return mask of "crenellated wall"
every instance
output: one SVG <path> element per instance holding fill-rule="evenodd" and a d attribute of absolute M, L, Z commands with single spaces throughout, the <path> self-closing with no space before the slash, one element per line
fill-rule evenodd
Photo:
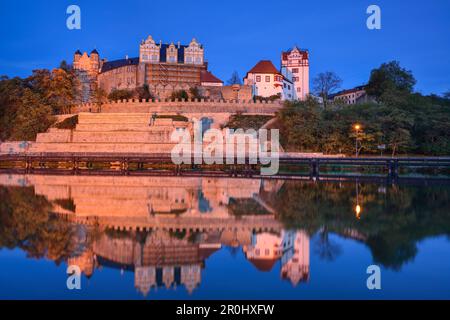
<path fill-rule="evenodd" d="M 92 103 L 83 104 L 72 108 L 71 113 L 88 112 L 115 113 L 179 113 L 183 114 L 196 113 L 225 113 L 229 114 L 240 113 L 252 114 L 273 115 L 282 107 L 282 103 L 278 102 L 273 102 L 246 100 L 206 100 L 204 99 L 193 101 L 180 100 L 176 101 L 163 100 L 145 101 L 140 101 L 136 99 L 124 100 L 115 102 L 111 101 L 100 106 Z"/>

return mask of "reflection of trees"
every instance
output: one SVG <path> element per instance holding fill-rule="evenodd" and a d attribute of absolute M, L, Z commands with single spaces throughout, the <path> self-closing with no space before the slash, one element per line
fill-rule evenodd
<path fill-rule="evenodd" d="M 35 195 L 33 188 L 10 188 L 0 187 L 0 197 L 2 200 L 0 203 L 0 248 L 6 247 L 10 249 L 18 247 L 26 251 L 30 257 L 40 258 L 45 257 L 55 261 L 58 264 L 69 256 L 73 250 L 71 242 L 72 232 L 72 228 L 70 224 L 54 215 L 50 214 L 51 205 L 44 197 Z"/>
<path fill-rule="evenodd" d="M 349 237 L 349 230 L 363 236 L 358 238 L 370 248 L 375 261 L 393 269 L 400 269 L 403 264 L 413 259 L 417 253 L 416 243 L 427 237 L 450 234 L 450 211 L 448 207 L 450 200 L 450 188 L 443 186 L 427 187 L 395 186 L 387 188 L 386 192 L 379 191 L 379 185 L 373 184 L 360 184 L 359 202 L 362 208 L 362 212 L 359 221 L 355 216 L 355 191 L 354 184 L 317 183 L 293 181 L 287 181 L 277 194 L 263 194 L 265 200 L 274 208 L 283 224 L 288 228 L 302 228 L 308 230 L 311 235 L 322 229 L 317 245 L 318 254 L 325 258 L 335 257 L 335 247 L 329 242 L 328 231 L 344 236 Z"/>
<path fill-rule="evenodd" d="M 321 259 L 328 261 L 332 261 L 336 259 L 341 253 L 341 249 L 339 245 L 333 242 L 329 237 L 329 232 L 325 226 L 319 233 L 319 237 L 314 243 L 315 247 L 315 251 Z"/>

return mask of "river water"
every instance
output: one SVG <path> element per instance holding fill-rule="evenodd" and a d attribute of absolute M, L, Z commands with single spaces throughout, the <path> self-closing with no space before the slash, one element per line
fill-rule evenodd
<path fill-rule="evenodd" d="M 0 299 L 348 299 L 450 299 L 450 184 L 429 182 L 401 184 L 379 184 L 355 180 L 326 182 L 196 177 L 152 177 L 29 175 L 0 173 Z M 80 289 L 69 290 L 71 280 L 66 271 L 70 265 L 81 272 Z M 379 269 L 379 273 L 368 274 L 369 265 Z M 369 290 L 367 279 L 381 288 Z"/>

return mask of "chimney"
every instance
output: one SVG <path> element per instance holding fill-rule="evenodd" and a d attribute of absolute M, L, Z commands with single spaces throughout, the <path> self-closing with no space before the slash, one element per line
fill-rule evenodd
<path fill-rule="evenodd" d="M 178 49 L 180 49 L 181 45 L 179 40 L 177 43 Z"/>
<path fill-rule="evenodd" d="M 127 54 L 125 57 L 125 58 L 127 61 L 129 57 L 128 56 Z"/>

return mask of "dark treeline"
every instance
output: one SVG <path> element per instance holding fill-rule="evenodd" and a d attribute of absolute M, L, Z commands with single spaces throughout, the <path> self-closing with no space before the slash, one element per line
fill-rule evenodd
<path fill-rule="evenodd" d="M 424 96 L 413 91 L 415 80 L 411 72 L 401 68 L 397 62 L 390 62 L 372 71 L 366 91 L 374 102 L 364 104 L 346 105 L 329 105 L 325 108 L 315 100 L 311 98 L 304 102 L 286 102 L 285 106 L 278 115 L 282 144 L 288 151 L 309 151 L 329 153 L 341 153 L 352 154 L 356 152 L 355 140 L 358 139 L 358 152 L 369 154 L 379 154 L 378 146 L 384 145 L 387 152 L 392 154 L 403 153 L 431 155 L 450 155 L 450 99 L 446 94 L 443 98 L 436 95 Z M 361 124 L 361 130 L 357 131 L 354 128 L 355 124 Z"/>
<path fill-rule="evenodd" d="M 37 133 L 46 131 L 55 121 L 54 115 L 69 112 L 71 107 L 79 103 L 78 80 L 73 70 L 63 62 L 60 67 L 50 71 L 45 69 L 33 71 L 32 75 L 24 79 L 16 77 L 11 79 L 4 76 L 0 78 L 0 141 L 9 140 L 34 140 Z"/>

